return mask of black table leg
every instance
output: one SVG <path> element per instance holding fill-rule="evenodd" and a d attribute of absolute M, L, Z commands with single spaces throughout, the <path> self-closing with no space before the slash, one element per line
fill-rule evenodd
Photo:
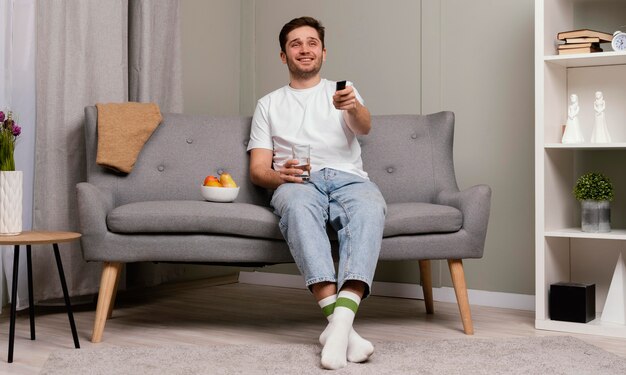
<path fill-rule="evenodd" d="M 35 328 L 34 305 L 33 289 L 32 270 L 32 264 L 31 249 L 31 245 L 27 245 L 27 265 L 28 283 L 29 305 L 30 330 L 31 336 L 31 340 L 35 340 Z"/>
<path fill-rule="evenodd" d="M 12 363 L 13 361 L 14 342 L 15 334 L 15 320 L 17 300 L 17 286 L 18 280 L 19 258 L 19 245 L 14 245 L 14 258 L 13 265 L 12 286 L 11 303 L 10 320 L 9 344 L 8 353 L 8 363 Z"/>
<path fill-rule="evenodd" d="M 57 243 L 53 243 L 53 247 L 58 270 L 62 288 L 66 307 L 71 328 L 74 342 L 75 348 L 80 348 L 78 337 L 75 324 L 72 310 L 69 297 L 61 259 L 60 254 Z"/>

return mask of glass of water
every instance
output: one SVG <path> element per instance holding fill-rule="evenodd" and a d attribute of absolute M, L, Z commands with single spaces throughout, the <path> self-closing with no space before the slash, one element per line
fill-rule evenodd
<path fill-rule="evenodd" d="M 305 181 L 309 181 L 310 177 L 310 169 L 311 171 L 310 162 L 310 145 L 298 145 L 296 144 L 292 146 L 292 159 L 298 160 L 298 164 L 294 168 L 300 169 L 304 171 L 304 173 L 296 176 L 301 178 Z"/>

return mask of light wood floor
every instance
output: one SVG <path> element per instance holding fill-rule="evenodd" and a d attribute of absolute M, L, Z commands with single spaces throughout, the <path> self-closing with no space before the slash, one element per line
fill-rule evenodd
<path fill-rule="evenodd" d="M 112 319 L 107 322 L 102 343 L 93 344 L 89 341 L 93 324 L 95 305 L 75 306 L 75 317 L 82 349 L 95 349 L 110 346 L 164 346 L 178 343 L 200 345 L 264 343 L 315 343 L 326 322 L 311 295 L 305 290 L 241 284 L 235 283 L 215 285 L 215 281 L 206 280 L 155 287 L 146 291 L 120 293 Z M 412 341 L 426 339 L 466 339 L 506 337 L 564 335 L 564 333 L 534 330 L 534 312 L 472 306 L 475 336 L 463 335 L 457 304 L 435 302 L 435 315 L 426 315 L 423 301 L 375 296 L 368 299 L 361 305 L 355 324 L 356 331 L 375 344 L 382 341 Z M 47 308 L 36 308 L 36 341 L 29 340 L 28 311 L 21 311 L 17 316 L 14 364 L 6 363 L 8 342 L 9 312 L 6 308 L 0 317 L 0 374 L 37 374 L 51 352 L 74 348 L 65 308 Z M 626 357 L 626 339 L 609 338 L 587 335 L 572 335 L 611 352 Z"/>

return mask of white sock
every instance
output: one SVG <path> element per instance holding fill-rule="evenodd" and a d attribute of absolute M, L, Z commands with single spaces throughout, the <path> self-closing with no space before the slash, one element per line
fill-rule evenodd
<path fill-rule="evenodd" d="M 351 362 L 358 363 L 366 361 L 374 352 L 373 344 L 369 341 L 363 338 L 352 328 L 351 328 L 348 340 L 347 356 L 347 360 Z M 332 319 L 337 295 L 335 294 L 318 301 L 318 303 L 327 319 L 330 323 Z M 319 338 L 320 343 L 324 346 L 330 331 L 330 326 L 328 326 L 322 333 Z"/>
<path fill-rule="evenodd" d="M 360 297 L 352 292 L 340 291 L 338 295 L 333 313 L 333 317 L 329 323 L 327 329 L 329 332 L 326 338 L 321 355 L 321 363 L 324 368 L 333 370 L 342 368 L 347 365 L 347 351 L 349 338 L 354 318 L 360 302 Z"/>

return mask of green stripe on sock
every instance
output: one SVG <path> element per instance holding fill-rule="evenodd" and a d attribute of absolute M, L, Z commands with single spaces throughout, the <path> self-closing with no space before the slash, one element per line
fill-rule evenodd
<path fill-rule="evenodd" d="M 343 307 L 347 308 L 351 310 L 356 314 L 359 305 L 354 301 L 351 299 L 343 297 L 341 297 L 336 300 L 335 304 L 335 308 L 339 307 Z"/>
<path fill-rule="evenodd" d="M 325 317 L 327 317 L 333 314 L 335 306 L 335 304 L 333 303 L 322 308 L 322 311 Z"/>

